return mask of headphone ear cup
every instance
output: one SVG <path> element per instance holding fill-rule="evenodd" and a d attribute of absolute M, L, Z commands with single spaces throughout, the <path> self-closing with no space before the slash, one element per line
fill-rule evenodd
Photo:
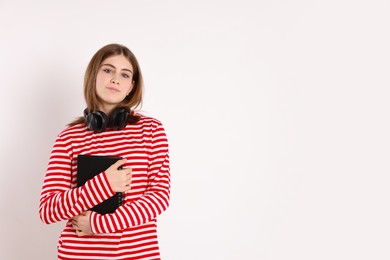
<path fill-rule="evenodd" d="M 86 110 L 85 108 L 84 113 L 85 122 L 89 130 L 97 132 L 102 132 L 106 130 L 108 121 L 107 117 L 105 113 L 100 111 L 96 111 L 88 114 L 87 109 Z"/>
<path fill-rule="evenodd" d="M 123 129 L 126 125 L 128 120 L 128 116 L 130 115 L 130 109 L 125 107 L 121 107 L 114 110 L 111 114 L 108 125 L 115 130 L 119 130 Z"/>
<path fill-rule="evenodd" d="M 106 130 L 108 122 L 108 119 L 105 113 L 101 111 L 95 111 L 95 112 L 91 114 L 93 114 L 96 122 L 96 126 L 95 131 L 98 132 L 102 132 Z"/>
<path fill-rule="evenodd" d="M 86 108 L 83 113 L 84 114 L 84 118 L 85 124 L 86 124 L 88 129 L 92 131 L 94 130 L 94 122 L 93 122 L 94 120 L 93 115 L 88 113 L 87 108 Z"/>

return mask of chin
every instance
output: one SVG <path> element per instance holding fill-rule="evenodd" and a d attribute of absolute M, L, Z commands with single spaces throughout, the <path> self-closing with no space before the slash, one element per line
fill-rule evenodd
<path fill-rule="evenodd" d="M 108 99 L 102 101 L 105 103 L 111 105 L 116 105 L 123 101 L 125 97 L 124 98 L 118 99 L 119 98 L 113 99 Z"/>

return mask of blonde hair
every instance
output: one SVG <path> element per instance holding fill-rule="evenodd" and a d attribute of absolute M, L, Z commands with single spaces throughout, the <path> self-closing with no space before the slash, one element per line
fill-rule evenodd
<path fill-rule="evenodd" d="M 87 67 L 84 78 L 84 97 L 86 102 L 87 108 L 86 107 L 88 113 L 98 110 L 102 102 L 98 96 L 96 90 L 96 77 L 103 61 L 112 56 L 121 55 L 127 58 L 130 63 L 133 67 L 133 77 L 134 85 L 132 90 L 129 94 L 123 101 L 119 103 L 117 107 L 126 107 L 131 110 L 136 108 L 142 106 L 143 86 L 143 79 L 139 64 L 134 54 L 125 46 L 118 44 L 108 44 L 97 51 L 90 61 Z M 131 114 L 128 121 L 132 124 L 137 123 L 140 118 L 132 114 Z M 84 122 L 84 117 L 80 117 L 68 125 L 72 126 Z"/>

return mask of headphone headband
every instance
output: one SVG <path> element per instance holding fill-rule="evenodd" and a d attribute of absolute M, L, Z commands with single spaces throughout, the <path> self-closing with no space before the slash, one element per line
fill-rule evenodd
<path fill-rule="evenodd" d="M 119 107 L 115 108 L 109 117 L 103 112 L 98 110 L 90 113 L 88 113 L 88 109 L 86 108 L 83 113 L 85 122 L 89 130 L 94 131 L 98 133 L 100 132 L 104 132 L 107 128 L 111 128 L 115 130 L 119 130 L 123 129 L 127 125 L 128 119 L 131 113 L 130 109 L 127 107 Z"/>

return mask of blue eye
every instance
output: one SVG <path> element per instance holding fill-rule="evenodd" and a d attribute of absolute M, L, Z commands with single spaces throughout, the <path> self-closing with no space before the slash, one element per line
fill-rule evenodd
<path fill-rule="evenodd" d="M 125 74 L 123 74 L 121 75 L 125 78 L 129 78 L 129 75 Z"/>

